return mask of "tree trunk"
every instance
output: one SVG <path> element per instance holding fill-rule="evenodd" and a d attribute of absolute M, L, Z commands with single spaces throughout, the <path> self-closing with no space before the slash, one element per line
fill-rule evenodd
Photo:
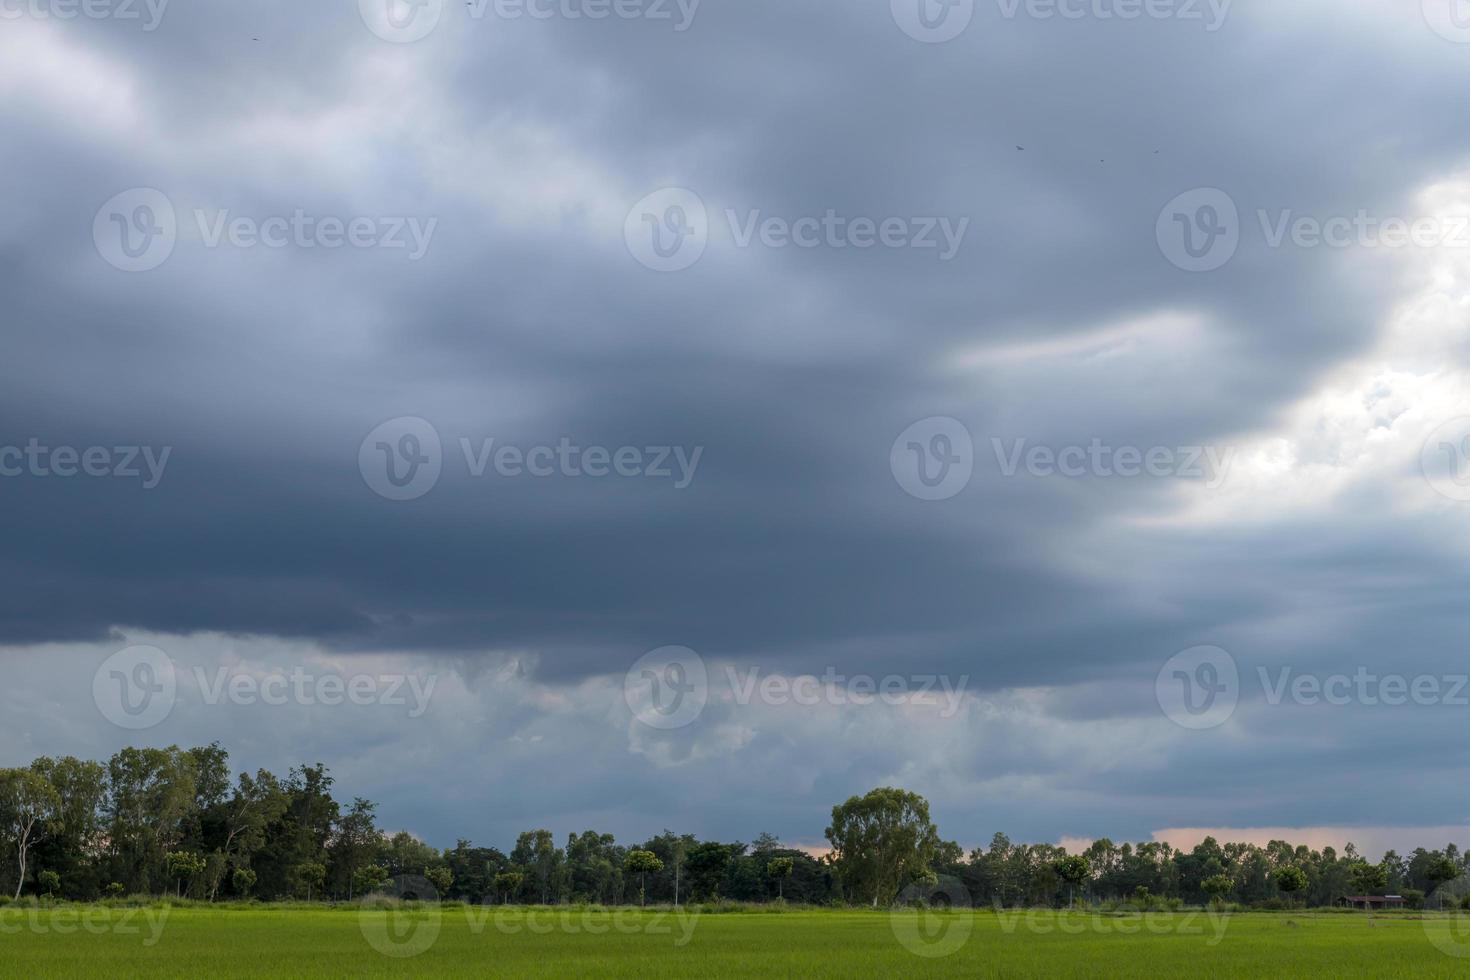
<path fill-rule="evenodd" d="M 19 875 L 14 900 L 18 901 L 20 897 L 25 876 L 26 864 L 26 851 L 23 837 L 18 847 Z"/>

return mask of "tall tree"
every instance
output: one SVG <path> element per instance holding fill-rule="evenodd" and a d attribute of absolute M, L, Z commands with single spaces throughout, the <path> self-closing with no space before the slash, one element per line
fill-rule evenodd
<path fill-rule="evenodd" d="M 26 769 L 0 769 L 0 817 L 16 845 L 18 870 L 15 898 L 19 899 L 26 877 L 27 863 L 30 847 L 57 821 L 61 803 L 59 795 L 49 781 L 39 773 Z"/>
<path fill-rule="evenodd" d="M 202 855 L 189 851 L 169 852 L 166 859 L 170 875 L 175 881 L 176 895 L 181 897 L 184 893 L 184 882 L 188 881 L 191 895 L 194 891 L 194 879 L 206 870 L 208 863 Z"/>
<path fill-rule="evenodd" d="M 459 839 L 454 849 L 445 853 L 445 861 L 455 877 L 454 893 L 458 896 L 473 901 L 498 898 L 501 892 L 494 884 L 495 876 L 507 870 L 510 865 L 508 857 L 496 848 L 475 847 L 469 840 Z"/>
<path fill-rule="evenodd" d="M 102 821 L 102 810 L 107 792 L 106 770 L 100 763 L 69 757 L 54 759 L 42 757 L 33 763 L 31 769 L 49 782 L 58 794 L 57 826 L 34 849 L 35 858 L 40 864 L 61 874 L 63 891 L 80 897 L 93 898 L 99 893 L 97 861 L 105 844 Z"/>
<path fill-rule="evenodd" d="M 561 867 L 563 859 L 562 852 L 557 848 L 551 830 L 539 829 L 520 833 L 516 846 L 511 855 L 512 862 L 531 871 L 541 904 L 548 904 L 553 881 Z"/>
<path fill-rule="evenodd" d="M 1439 894 L 1439 889 L 1444 883 L 1452 880 L 1459 876 L 1460 868 L 1452 858 L 1444 855 L 1438 855 L 1429 865 L 1426 871 L 1426 877 L 1431 884 L 1431 893 L 1436 895 L 1439 906 L 1443 907 L 1443 895 Z"/>
<path fill-rule="evenodd" d="M 520 888 L 524 879 L 524 874 L 518 870 L 508 870 L 496 874 L 493 880 L 496 893 L 502 897 L 502 904 L 508 904 L 511 898 Z"/>
<path fill-rule="evenodd" d="M 612 834 L 602 834 L 589 830 L 582 834 L 570 833 L 565 851 L 565 857 L 573 900 L 592 901 L 602 903 L 612 901 L 621 890 L 622 880 L 621 875 L 624 853 L 615 843 Z"/>
<path fill-rule="evenodd" d="M 653 852 L 646 850 L 634 850 L 627 855 L 625 867 L 628 872 L 639 875 L 640 883 L 640 906 L 646 903 L 646 874 L 651 873 L 657 873 L 663 870 L 665 864 Z"/>
<path fill-rule="evenodd" d="M 303 862 L 293 868 L 292 879 L 293 892 L 299 896 L 303 891 L 305 899 L 310 903 L 314 894 L 322 889 L 326 876 L 326 869 L 324 865 L 318 862 Z"/>
<path fill-rule="evenodd" d="M 766 869 L 767 876 L 778 883 L 778 900 L 784 900 L 784 881 L 792 875 L 794 868 L 794 860 L 790 857 L 778 857 L 770 860 Z"/>
<path fill-rule="evenodd" d="M 855 796 L 833 808 L 831 825 L 826 829 L 826 836 L 832 847 L 830 859 L 848 895 L 875 906 L 890 904 L 907 884 L 930 872 L 930 864 L 939 839 L 937 831 L 930 819 L 927 800 L 914 793 L 886 787 L 876 789 L 861 797 Z"/>
<path fill-rule="evenodd" d="M 107 834 L 120 877 L 133 891 L 150 891 L 155 880 L 166 880 L 165 854 L 181 841 L 185 832 L 185 822 L 194 814 L 195 786 L 192 758 L 174 745 L 166 749 L 123 748 L 108 763 L 110 791 Z"/>
<path fill-rule="evenodd" d="M 1075 904 L 1075 887 L 1090 879 L 1091 871 L 1090 863 L 1086 855 L 1073 855 L 1059 858 L 1054 864 L 1054 868 L 1058 877 L 1069 885 L 1069 894 L 1068 903 L 1069 907 Z"/>
<path fill-rule="evenodd" d="M 286 810 L 266 828 L 264 845 L 253 857 L 251 863 L 258 876 L 257 892 L 267 895 L 292 894 L 297 882 L 293 879 L 294 869 L 305 863 L 318 863 L 328 868 L 328 882 L 342 886 L 337 895 L 346 895 L 350 882 L 332 876 L 337 869 L 328 850 L 328 845 L 336 841 L 340 811 L 339 805 L 330 794 L 334 779 L 323 765 L 293 767 L 283 785 L 289 801 Z"/>
<path fill-rule="evenodd" d="M 1275 884 L 1279 891 L 1287 896 L 1291 896 L 1307 887 L 1308 881 L 1306 873 L 1299 867 L 1292 865 L 1285 865 L 1275 870 L 1272 875 Z"/>
<path fill-rule="evenodd" d="M 712 842 L 705 842 L 696 846 L 688 852 L 687 861 L 689 872 L 691 894 L 696 900 L 700 898 L 712 899 L 718 896 L 719 887 L 732 856 L 730 846 Z"/>
<path fill-rule="evenodd" d="M 347 813 L 342 817 L 330 853 L 337 880 L 346 884 L 349 900 L 362 890 L 365 870 L 372 867 L 382 846 L 381 835 L 377 827 L 375 814 L 376 804 L 360 797 L 355 798 Z M 385 869 L 383 877 L 388 876 Z"/>

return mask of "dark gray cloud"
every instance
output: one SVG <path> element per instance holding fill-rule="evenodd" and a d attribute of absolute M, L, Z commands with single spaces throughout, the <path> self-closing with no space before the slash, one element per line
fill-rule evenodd
<path fill-rule="evenodd" d="M 653 20 L 479 20 L 450 3 L 437 30 L 413 45 L 378 40 L 347 0 L 332 4 L 170 5 L 155 32 L 117 21 L 3 21 L 0 117 L 7 222 L 0 229 L 5 355 L 0 361 L 0 446 L 169 447 L 163 478 L 0 478 L 0 640 L 73 721 L 32 731 L 15 754 L 117 744 L 88 698 L 91 663 L 70 686 L 42 661 L 91 656 L 148 635 L 179 658 L 216 656 L 215 637 L 265 645 L 262 657 L 424 657 L 466 683 L 474 718 L 337 737 L 310 726 L 287 745 L 239 710 L 225 724 L 253 765 L 322 757 L 384 799 L 384 814 L 446 843 L 457 832 L 500 836 L 535 820 L 639 834 L 676 820 L 707 833 L 817 837 L 828 805 L 877 781 L 908 781 L 932 796 L 951 836 L 1145 835 L 1157 826 L 1336 824 L 1464 819 L 1426 777 L 1455 759 L 1389 753 L 1383 726 L 1441 743 L 1457 726 L 1455 709 L 1330 711 L 1307 725 L 1306 708 L 1250 707 L 1216 732 L 1182 732 L 1159 714 L 1154 674 L 1176 650 L 1214 642 L 1254 668 L 1452 670 L 1462 635 L 1462 515 L 1418 476 L 1423 434 L 1460 411 L 1452 382 L 1464 359 L 1456 306 L 1466 280 L 1453 250 L 1271 247 L 1259 214 L 1416 216 L 1455 210 L 1467 146 L 1453 108 L 1469 51 L 1390 5 L 1235 5 L 1217 32 L 1186 21 L 1006 18 L 1003 4 L 979 3 L 969 30 L 942 46 L 905 37 L 885 4 L 702 3 L 687 32 Z M 763 671 L 968 674 L 974 710 L 913 731 L 888 720 L 854 740 L 852 707 L 801 714 L 718 705 L 690 731 L 639 733 L 603 694 L 643 652 L 668 643 Z M 960 250 L 739 247 L 725 214 L 968 220 Z M 701 448 L 693 479 L 473 476 L 459 444 Z M 422 259 L 388 248 L 208 247 L 211 222 L 297 213 L 437 222 Z M 1229 479 L 1004 474 L 1004 455 L 1023 445 L 1236 450 Z M 678 274 L 643 269 L 624 245 L 624 220 L 636 200 L 669 185 L 695 191 L 711 217 L 706 254 Z M 1166 201 L 1200 186 L 1224 189 L 1240 209 L 1240 249 L 1218 272 L 1189 274 L 1162 255 L 1154 226 Z M 888 464 L 895 437 L 931 415 L 958 418 L 975 438 L 975 476 L 957 497 L 926 503 L 904 492 Z M 113 195 L 144 186 L 167 194 L 180 223 L 172 256 L 147 273 L 118 272 L 93 245 L 93 217 Z M 442 441 L 442 474 L 427 496 L 396 502 L 373 493 L 359 468 L 359 447 L 376 426 L 401 416 L 429 419 Z M 447 781 L 433 747 L 470 753 L 487 738 L 510 749 L 477 779 Z M 481 665 L 518 656 L 524 679 L 507 688 Z M 1362 797 L 1362 772 L 1403 791 Z M 160 738 L 204 737 L 208 726 L 179 723 Z M 421 787 L 382 774 L 421 772 Z"/>

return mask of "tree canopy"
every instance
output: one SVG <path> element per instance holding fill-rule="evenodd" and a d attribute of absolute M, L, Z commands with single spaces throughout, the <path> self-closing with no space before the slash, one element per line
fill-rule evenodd
<path fill-rule="evenodd" d="M 1218 895 L 1244 904 L 1287 903 L 1331 904 L 1352 893 L 1458 896 L 1467 858 L 1455 845 L 1369 862 L 1353 848 L 1316 850 L 1276 839 L 1263 846 L 1206 838 L 1187 851 L 1156 841 L 1117 844 L 1103 837 L 1072 853 L 1056 844 L 1017 844 L 1001 832 L 971 851 L 940 837 L 923 796 L 887 786 L 850 799 L 832 809 L 828 853 L 790 846 L 763 832 L 753 842 L 708 840 L 666 829 L 639 843 L 588 829 L 561 837 L 544 827 L 521 832 L 508 852 L 462 839 L 451 848 L 439 849 L 407 833 L 384 830 L 374 801 L 358 797 L 339 801 L 333 776 L 322 764 L 299 765 L 281 776 L 265 770 L 232 774 L 225 749 L 214 745 L 196 748 L 126 748 L 104 763 L 45 757 L 24 768 L 0 770 L 0 895 L 40 894 L 80 900 L 132 893 L 181 895 L 201 900 L 258 899 L 354 900 L 407 878 L 425 880 L 442 899 L 502 903 L 665 903 L 712 900 L 890 904 L 919 883 L 962 889 L 976 905 L 1060 905 L 1081 892 L 1091 900 L 1203 903 Z"/>

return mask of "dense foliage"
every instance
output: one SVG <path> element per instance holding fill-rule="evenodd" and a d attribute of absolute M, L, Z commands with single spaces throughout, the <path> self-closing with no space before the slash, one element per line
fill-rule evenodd
<path fill-rule="evenodd" d="M 508 851 L 464 841 L 440 851 L 403 832 L 389 834 L 379 827 L 372 801 L 335 799 L 333 776 L 321 765 L 299 765 L 283 777 L 264 770 L 231 776 L 227 754 L 218 744 L 192 749 L 123 749 L 105 763 L 43 757 L 26 769 L 0 770 L 0 896 L 30 893 L 84 900 L 123 894 L 172 894 L 207 900 L 256 898 L 349 899 L 414 878 L 416 891 L 475 902 L 528 904 L 786 900 L 801 903 L 889 904 L 910 888 L 936 887 L 984 906 L 1056 905 L 1074 898 L 1092 900 L 1329 904 L 1354 891 L 1430 894 L 1465 875 L 1467 859 L 1455 846 L 1369 863 L 1349 844 L 1341 853 L 1274 841 L 1263 847 L 1207 839 L 1188 852 L 1157 842 L 1117 845 L 1105 838 L 1074 854 L 1050 844 L 1014 844 L 1002 833 L 971 853 L 939 837 L 923 797 L 893 788 L 878 789 L 834 807 L 828 834 L 831 852 L 819 858 L 762 834 L 750 842 L 703 841 L 668 831 L 642 842 L 623 844 L 593 830 L 570 834 L 562 846 L 548 829 L 527 830 Z"/>

